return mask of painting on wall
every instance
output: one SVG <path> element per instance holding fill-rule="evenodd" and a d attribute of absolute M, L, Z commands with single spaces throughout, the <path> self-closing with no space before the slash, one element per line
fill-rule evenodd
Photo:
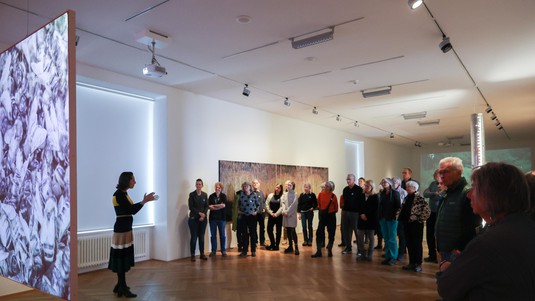
<path fill-rule="evenodd" d="M 320 191 L 320 184 L 328 180 L 328 168 L 322 167 L 301 166 L 274 164 L 219 160 L 219 181 L 223 183 L 225 188 L 225 193 L 232 199 L 236 192 L 241 189 L 241 184 L 246 181 L 250 182 L 257 178 L 261 184 L 260 188 L 266 196 L 270 193 L 274 192 L 274 188 L 278 184 L 284 185 L 284 182 L 288 180 L 295 182 L 296 186 L 295 190 L 298 194 L 303 192 L 303 185 L 310 182 L 312 191 L 317 195 Z"/>

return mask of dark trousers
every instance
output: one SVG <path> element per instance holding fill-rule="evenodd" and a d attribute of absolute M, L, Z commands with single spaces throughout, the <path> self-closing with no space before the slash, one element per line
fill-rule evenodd
<path fill-rule="evenodd" d="M 188 218 L 188 224 L 190 232 L 190 251 L 192 256 L 196 255 L 195 254 L 196 244 L 198 239 L 198 241 L 200 254 L 204 254 L 204 240 L 207 222 L 205 218 L 202 222 L 198 219 L 194 218 Z"/>
<path fill-rule="evenodd" d="M 256 242 L 258 242 L 258 237 L 261 245 L 264 245 L 265 241 L 265 215 L 262 213 L 260 213 L 256 215 L 257 219 L 258 227 L 258 232 L 259 234 Z"/>
<path fill-rule="evenodd" d="M 275 217 L 269 216 L 268 221 L 267 227 L 267 231 L 270 242 L 270 246 L 273 247 L 279 247 L 281 238 L 282 230 L 282 221 L 283 219 L 282 214 L 281 216 Z M 275 239 L 273 231 L 274 226 L 275 228 L 276 226 L 276 239 Z"/>
<path fill-rule="evenodd" d="M 244 228 L 247 228 L 244 225 L 245 221 L 242 216 L 243 215 L 238 215 L 237 222 L 236 231 L 237 243 L 238 247 L 238 251 L 241 252 L 243 248 L 244 238 L 244 231 L 243 233 Z"/>
<path fill-rule="evenodd" d="M 285 227 L 287 232 L 288 242 L 289 246 L 289 250 L 293 248 L 293 244 L 295 244 L 295 248 L 297 251 L 298 247 L 298 241 L 296 232 L 294 227 Z"/>
<path fill-rule="evenodd" d="M 320 218 L 316 234 L 316 243 L 318 252 L 321 252 L 321 249 L 325 241 L 325 228 L 327 228 L 329 242 L 328 240 L 327 249 L 332 249 L 334 242 L 336 227 L 336 213 L 330 213 L 323 218 Z"/>
<path fill-rule="evenodd" d="M 304 211 L 306 212 L 301 212 L 301 221 L 303 234 L 304 242 L 312 243 L 313 239 L 313 223 L 314 211 Z"/>
<path fill-rule="evenodd" d="M 435 234 L 436 212 L 431 212 L 430 216 L 426 222 L 426 239 L 429 252 L 429 255 L 430 259 L 435 259 L 436 261 L 437 255 L 436 243 Z"/>
<path fill-rule="evenodd" d="M 255 215 L 242 215 L 241 220 L 243 221 L 237 225 L 242 227 L 242 240 L 243 240 L 242 244 L 243 248 L 241 252 L 246 253 L 250 244 L 251 248 L 251 252 L 256 252 L 257 231 L 256 227 L 257 219 Z"/>
<path fill-rule="evenodd" d="M 343 241 L 348 249 L 352 249 L 353 233 L 355 234 L 355 238 L 357 238 L 357 230 L 358 232 L 357 226 L 359 217 L 359 213 L 355 212 L 347 211 L 342 211 L 341 230 L 342 228 Z"/>
<path fill-rule="evenodd" d="M 398 258 L 401 259 L 405 255 L 407 246 L 406 241 L 405 229 L 404 229 L 407 223 L 403 221 L 399 221 L 397 230 L 398 242 L 399 240 Z"/>
<path fill-rule="evenodd" d="M 408 249 L 409 257 L 409 263 L 412 264 L 421 265 L 422 261 L 423 253 L 422 243 L 423 239 L 423 232 L 424 224 L 417 222 L 411 222 L 405 224 L 405 232 L 406 244 Z"/>

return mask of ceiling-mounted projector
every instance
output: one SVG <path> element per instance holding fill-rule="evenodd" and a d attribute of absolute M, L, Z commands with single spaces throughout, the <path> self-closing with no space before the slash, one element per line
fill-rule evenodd
<path fill-rule="evenodd" d="M 157 64 L 153 63 L 153 64 L 146 65 L 143 69 L 143 75 L 150 77 L 157 78 L 159 78 L 167 74 L 166 69 L 166 68 Z"/>

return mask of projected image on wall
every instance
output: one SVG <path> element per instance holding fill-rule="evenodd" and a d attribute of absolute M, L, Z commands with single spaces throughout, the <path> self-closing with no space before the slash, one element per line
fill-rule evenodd
<path fill-rule="evenodd" d="M 70 299 L 70 248 L 69 127 L 68 43 L 68 16 L 65 14 L 0 55 L 0 163 L 0 274 L 15 281 L 41 290 L 65 299 Z"/>

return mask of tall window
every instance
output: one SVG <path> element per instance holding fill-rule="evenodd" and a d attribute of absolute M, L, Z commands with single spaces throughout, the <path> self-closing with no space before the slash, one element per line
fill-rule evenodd
<path fill-rule="evenodd" d="M 352 173 L 355 174 L 357 180 L 360 177 L 365 177 L 364 172 L 365 168 L 364 167 L 364 142 L 360 141 L 354 141 L 345 139 L 346 161 L 346 174 Z"/>

